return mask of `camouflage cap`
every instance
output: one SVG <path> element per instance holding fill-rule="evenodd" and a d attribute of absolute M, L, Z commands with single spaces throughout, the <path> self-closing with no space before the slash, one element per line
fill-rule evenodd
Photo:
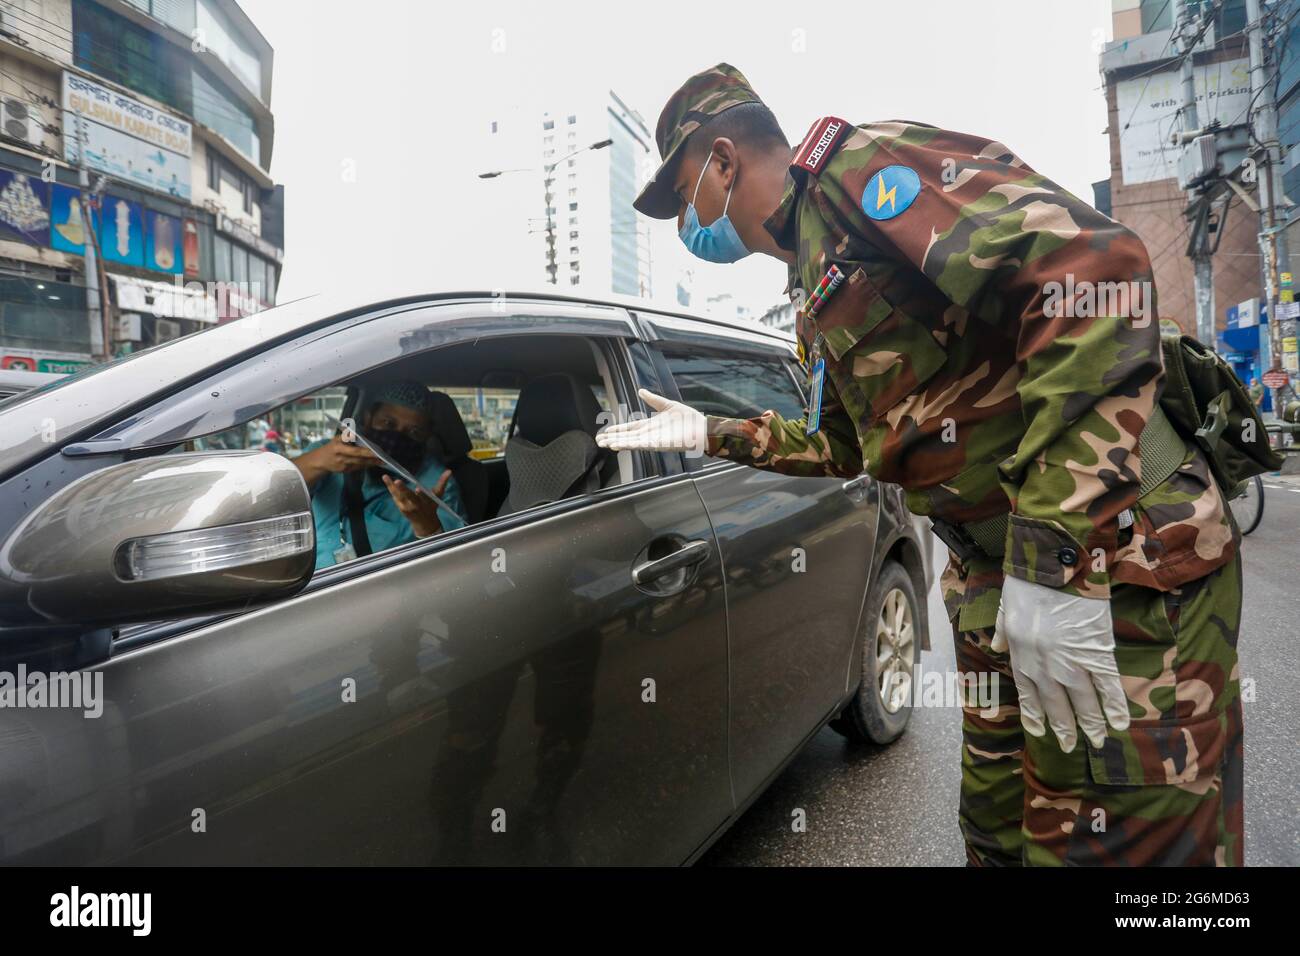
<path fill-rule="evenodd" d="M 731 107 L 752 102 L 762 102 L 741 72 L 729 64 L 721 63 L 689 78 L 670 98 L 659 117 L 655 134 L 662 161 L 659 167 L 633 203 L 636 210 L 652 218 L 667 219 L 674 217 L 679 210 L 680 202 L 672 189 L 676 162 L 688 137 L 711 118 Z"/>

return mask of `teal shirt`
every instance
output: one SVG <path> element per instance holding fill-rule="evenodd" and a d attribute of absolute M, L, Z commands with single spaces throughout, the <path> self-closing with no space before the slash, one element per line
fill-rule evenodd
<path fill-rule="evenodd" d="M 342 539 L 340 539 L 340 522 L 343 508 L 344 474 L 330 473 L 323 476 L 311 490 L 312 508 L 316 534 L 316 570 L 335 565 L 334 553 L 343 542 L 352 542 L 350 522 L 342 521 Z M 382 481 L 367 470 L 361 487 L 364 504 L 365 525 L 373 554 L 417 539 L 409 522 L 400 512 Z M 455 519 L 443 509 L 439 509 L 439 517 L 444 531 L 466 526 L 467 514 L 454 477 L 449 480 L 440 498 L 458 514 Z M 441 461 L 430 455 L 416 476 L 425 487 L 433 489 L 445 469 Z M 311 444 L 304 451 L 312 451 L 328 442 L 323 440 Z"/>

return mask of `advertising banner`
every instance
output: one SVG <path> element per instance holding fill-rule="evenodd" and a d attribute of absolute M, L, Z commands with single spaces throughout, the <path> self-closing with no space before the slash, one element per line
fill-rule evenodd
<path fill-rule="evenodd" d="M 86 233 L 81 194 L 78 188 L 55 183 L 51 187 L 51 215 L 50 244 L 55 250 L 80 256 L 85 254 Z"/>
<path fill-rule="evenodd" d="M 184 275 L 191 277 L 197 277 L 200 273 L 199 231 L 197 221 L 187 218 L 183 222 L 183 247 Z"/>
<path fill-rule="evenodd" d="M 36 177 L 6 169 L 0 169 L 0 238 L 14 240 L 38 246 L 48 246 L 50 236 L 49 184 Z"/>
<path fill-rule="evenodd" d="M 121 198 L 109 195 L 104 197 L 102 204 L 102 220 L 100 224 L 100 252 L 105 260 L 144 267 L 144 243 L 141 207 L 137 204 Z"/>
<path fill-rule="evenodd" d="M 147 268 L 159 271 L 179 274 L 183 271 L 182 240 L 181 224 L 180 219 L 148 209 L 145 214 L 146 218 L 146 242 L 145 259 Z"/>
<path fill-rule="evenodd" d="M 1174 69 L 1121 81 L 1117 87 L 1117 108 L 1121 119 L 1120 138 L 1123 183 L 1127 185 L 1176 178 L 1179 149 L 1169 142 L 1170 133 L 1178 128 L 1177 112 L 1183 100 L 1179 70 Z M 1199 122 L 1206 127 L 1216 120 L 1227 126 L 1244 120 L 1250 100 L 1249 60 L 1241 57 L 1195 70 L 1194 79 Z"/>
<path fill-rule="evenodd" d="M 65 159 L 74 165 L 81 162 L 84 142 L 84 165 L 126 182 L 188 200 L 191 195 L 192 126 L 188 121 L 70 72 L 64 72 L 62 106 L 64 113 L 63 134 Z"/>

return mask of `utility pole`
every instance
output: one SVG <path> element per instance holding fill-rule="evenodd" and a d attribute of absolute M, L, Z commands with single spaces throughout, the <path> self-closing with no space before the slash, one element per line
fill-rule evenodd
<path fill-rule="evenodd" d="M 1271 69 L 1275 76 L 1278 65 L 1266 44 L 1261 0 L 1246 0 L 1250 74 L 1251 102 L 1256 104 L 1250 117 L 1257 145 L 1254 150 L 1259 192 L 1260 231 L 1259 235 L 1264 291 L 1269 315 L 1270 369 L 1281 369 L 1282 363 L 1283 318 L 1279 315 L 1281 273 L 1291 271 L 1286 232 L 1287 219 L 1286 202 L 1282 187 L 1283 174 Z M 1280 414 L 1280 388 L 1273 388 L 1273 405 L 1276 414 Z"/>
<path fill-rule="evenodd" d="M 98 326 L 102 340 L 102 354 L 106 362 L 112 359 L 108 324 L 101 303 L 101 288 L 97 249 L 97 237 L 90 208 L 90 179 L 85 160 L 86 138 L 84 117 L 77 112 L 74 117 L 78 147 L 78 179 L 81 197 L 80 203 L 84 237 L 84 272 L 88 326 L 92 343 Z"/>
<path fill-rule="evenodd" d="M 1193 220 L 1188 252 L 1194 263 L 1194 290 L 1197 338 L 1210 348 L 1214 347 L 1216 330 L 1212 254 L 1214 247 L 1210 241 L 1210 233 L 1217 224 L 1212 216 L 1212 203 L 1208 190 L 1201 190 L 1189 205 L 1189 217 Z M 1177 50 L 1180 56 L 1180 76 L 1182 91 L 1182 105 L 1180 109 L 1180 133 L 1178 140 L 1185 148 L 1205 133 L 1200 129 L 1194 80 L 1193 49 L 1200 32 L 1198 23 L 1186 0 L 1174 0 L 1174 34 L 1178 41 Z M 1214 140 L 1210 132 L 1210 151 L 1213 156 Z"/>

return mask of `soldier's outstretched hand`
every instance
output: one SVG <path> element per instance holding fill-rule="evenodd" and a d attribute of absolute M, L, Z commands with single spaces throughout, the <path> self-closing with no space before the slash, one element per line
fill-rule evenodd
<path fill-rule="evenodd" d="M 706 416 L 686 404 L 665 398 L 645 389 L 640 389 L 638 394 L 655 413 L 647 418 L 608 426 L 596 435 L 597 445 L 613 450 L 654 450 L 687 452 L 703 454 L 707 446 Z"/>

